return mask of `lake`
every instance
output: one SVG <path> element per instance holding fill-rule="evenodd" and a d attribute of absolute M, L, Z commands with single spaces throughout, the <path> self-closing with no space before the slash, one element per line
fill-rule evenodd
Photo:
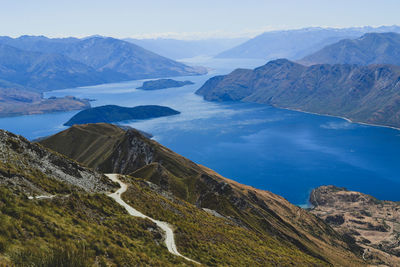
<path fill-rule="evenodd" d="M 264 105 L 244 103 L 215 103 L 206 101 L 193 93 L 209 78 L 218 74 L 225 74 L 237 67 L 255 67 L 265 63 L 261 61 L 247 60 L 214 60 L 205 58 L 189 61 L 213 68 L 208 75 L 189 77 L 175 77 L 176 80 L 192 80 L 195 84 L 182 87 L 153 91 L 144 91 L 135 89 L 144 81 L 136 81 L 77 88 L 48 92 L 46 97 L 72 95 L 77 97 L 95 99 L 91 106 L 110 104 L 129 106 L 153 104 L 164 105 L 180 111 L 180 115 L 143 121 L 129 121 L 121 123 L 153 134 L 155 140 L 197 163 L 202 164 L 233 180 L 259 188 L 269 190 L 284 197 L 295 204 L 306 204 L 309 194 L 313 187 L 330 184 L 370 194 L 380 199 L 400 201 L 400 158 L 397 154 L 400 149 L 400 132 L 393 129 L 353 124 L 342 119 L 279 109 Z M 0 119 L 0 128 L 5 129 L 32 139 L 53 134 L 67 127 L 61 126 L 78 111 L 26 116 Z"/>

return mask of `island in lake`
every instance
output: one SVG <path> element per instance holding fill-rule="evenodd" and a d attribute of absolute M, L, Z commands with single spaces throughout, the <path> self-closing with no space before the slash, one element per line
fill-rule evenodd
<path fill-rule="evenodd" d="M 75 124 L 100 123 L 101 122 L 108 123 L 113 122 L 117 122 L 127 120 L 140 120 L 175 115 L 180 114 L 180 112 L 165 106 L 152 105 L 138 106 L 130 108 L 128 107 L 123 107 L 115 105 L 104 105 L 106 106 L 101 106 L 84 110 L 78 113 L 74 116 L 67 122 L 63 125 L 67 126 L 71 126 Z"/>
<path fill-rule="evenodd" d="M 137 89 L 146 90 L 156 90 L 169 88 L 178 87 L 182 87 L 186 85 L 190 85 L 195 83 L 192 82 L 187 80 L 188 81 L 178 81 L 171 79 L 159 79 L 157 80 L 145 81 L 142 86 L 137 88 Z"/>

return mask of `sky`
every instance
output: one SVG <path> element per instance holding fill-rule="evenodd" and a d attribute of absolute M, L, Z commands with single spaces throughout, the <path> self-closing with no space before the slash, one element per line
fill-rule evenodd
<path fill-rule="evenodd" d="M 162 38 L 193 39 L 237 37 L 251 37 L 266 31 L 288 29 L 293 29 L 316 26 L 341 28 L 345 27 L 362 26 L 400 25 L 400 0 L 195 0 L 56 0 L 0 0 L 0 35 L 4 35 L 16 37 L 22 35 L 44 35 L 50 37 L 65 37 L 69 36 L 82 37 L 96 34 L 121 38 L 131 37 L 136 38 Z"/>

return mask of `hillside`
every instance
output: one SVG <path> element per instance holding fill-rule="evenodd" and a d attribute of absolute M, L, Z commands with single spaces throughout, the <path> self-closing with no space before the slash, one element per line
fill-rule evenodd
<path fill-rule="evenodd" d="M 180 114 L 181 113 L 168 107 L 154 105 L 138 106 L 130 108 L 128 107 L 123 107 L 115 105 L 107 105 L 86 109 L 81 111 L 75 115 L 67 122 L 63 125 L 70 126 L 76 124 L 97 123 L 102 122 L 106 123 L 123 121 L 128 120 L 139 120 L 155 118 Z"/>
<path fill-rule="evenodd" d="M 353 121 L 395 127 L 400 127 L 400 97 L 398 93 L 400 89 L 398 81 L 400 77 L 400 67 L 391 65 L 371 65 L 367 66 L 347 65 L 332 65 L 324 64 L 307 67 L 284 59 L 269 62 L 265 65 L 252 70 L 244 69 L 238 69 L 227 75 L 214 77 L 208 80 L 196 93 L 211 101 L 238 101 L 253 102 L 272 105 L 277 107 L 330 115 L 345 117 Z"/>
<path fill-rule="evenodd" d="M 197 75 L 207 73 L 203 67 L 191 67 L 155 54 L 131 43 L 112 38 L 94 37 L 83 39 L 72 38 L 56 39 L 51 39 L 41 36 L 22 36 L 18 38 L 0 37 L 0 116 L 9 116 L 35 114 L 50 112 L 83 109 L 90 107 L 88 101 L 72 98 L 43 99 L 40 94 L 36 94 L 28 91 L 40 93 L 47 91 L 84 86 L 146 78 L 188 75 Z"/>
<path fill-rule="evenodd" d="M 324 63 L 331 64 L 356 64 L 360 65 L 379 64 L 387 64 L 400 65 L 400 34 L 391 32 L 393 33 L 368 33 L 357 39 L 352 40 L 348 39 L 342 40 L 336 43 L 329 45 L 314 53 L 303 58 L 298 62 L 310 65 L 313 64 L 320 64 Z"/>
<path fill-rule="evenodd" d="M 197 213 L 202 209 L 214 216 L 224 220 L 225 224 L 237 227 L 247 235 L 255 235 L 266 242 L 252 247 L 257 249 L 248 253 L 240 248 L 231 256 L 230 263 L 235 265 L 232 261 L 237 260 L 236 256 L 248 262 L 244 265 L 265 264 L 270 261 L 261 256 L 265 251 L 277 251 L 270 246 L 277 246 L 272 240 L 277 240 L 282 246 L 290 248 L 297 255 L 307 255 L 318 261 L 313 263 L 317 265 L 329 262 L 338 265 L 363 265 L 349 250 L 360 253 L 358 249 L 335 232 L 323 222 L 304 210 L 291 204 L 284 199 L 272 193 L 245 186 L 225 178 L 206 168 L 198 165 L 155 142 L 142 136 L 138 131 L 131 129 L 126 131 L 118 127 L 107 124 L 86 124 L 73 127 L 39 142 L 44 146 L 63 154 L 101 172 L 128 174 L 133 178 L 126 178 L 131 183 L 136 181 L 147 187 L 135 185 L 123 196 L 132 206 L 154 218 L 164 221 L 171 221 L 178 226 L 176 231 L 178 244 L 182 244 L 182 250 L 193 259 L 203 262 L 210 254 L 216 265 L 225 263 L 220 259 L 228 260 L 221 248 L 222 243 L 236 247 L 233 236 L 218 237 L 219 228 L 207 223 L 200 227 L 206 221 L 200 220 L 203 213 Z M 188 212 L 186 208 L 176 206 L 180 203 L 187 203 L 183 205 L 198 212 Z M 241 245 L 249 239 L 239 238 Z M 152 196 L 150 192 L 158 192 L 158 197 Z M 154 200 L 160 197 L 164 199 L 161 203 Z M 81 143 L 79 147 L 73 146 L 74 143 Z M 159 203 L 150 207 L 149 203 Z M 228 237 L 231 242 L 224 242 Z M 209 248 L 206 254 L 204 248 Z"/>
<path fill-rule="evenodd" d="M 143 82 L 142 86 L 137 88 L 137 89 L 146 90 L 156 90 L 169 88 L 178 87 L 182 87 L 186 85 L 189 85 L 194 84 L 193 82 L 189 81 L 178 81 L 171 79 L 157 79 L 159 80 L 155 80 L 147 81 Z"/>
<path fill-rule="evenodd" d="M 195 75 L 207 73 L 205 69 L 200 67 L 192 67 L 158 55 L 132 43 L 108 37 L 92 37 L 81 39 L 72 38 L 56 39 L 52 39 L 41 36 L 22 36 L 18 38 L 0 38 L 0 43 L 15 47 L 20 49 L 48 54 L 56 54 L 65 56 L 72 60 L 79 62 L 93 69 L 105 79 L 109 82 L 114 82 L 128 80 L 170 76 Z"/>
<path fill-rule="evenodd" d="M 311 212 L 324 220 L 336 230 L 344 234 L 351 236 L 356 240 L 357 244 L 364 248 L 363 257 L 370 260 L 374 265 L 385 264 L 388 266 L 396 266 L 400 265 L 400 247 L 399 243 L 400 227 L 400 203 L 388 201 L 381 201 L 369 195 L 333 186 L 322 186 L 313 190 L 310 195 L 310 202 L 313 206 Z"/>
<path fill-rule="evenodd" d="M 332 44 L 340 40 L 349 38 L 352 39 L 357 38 L 368 32 L 400 32 L 400 28 L 396 26 L 384 26 L 375 28 L 371 27 L 347 28 L 338 29 L 332 28 L 317 28 L 319 27 L 289 30 L 265 32 L 239 45 L 221 53 L 216 56 L 218 58 L 253 58 L 269 60 L 280 58 L 287 58 L 292 60 L 296 60 L 308 55 L 330 44 Z"/>
<path fill-rule="evenodd" d="M 162 247 L 163 235 L 152 222 L 128 215 L 122 207 L 104 194 L 117 190 L 117 185 L 101 174 L 84 167 L 61 155 L 50 151 L 19 136 L 0 129 L 0 266 L 119 266 L 136 265 L 191 266 L 191 264 L 171 255 Z"/>
<path fill-rule="evenodd" d="M 38 52 L 26 51 L 8 45 L 0 44 L 0 79 L 12 83 L 22 86 L 27 90 L 33 90 L 41 92 L 51 90 L 104 83 L 109 81 L 94 69 L 78 61 L 73 60 L 63 55 L 57 54 L 50 54 Z"/>

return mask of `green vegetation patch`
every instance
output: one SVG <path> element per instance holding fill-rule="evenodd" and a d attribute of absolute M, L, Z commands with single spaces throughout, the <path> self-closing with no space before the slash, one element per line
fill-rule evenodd
<path fill-rule="evenodd" d="M 153 218 L 167 222 L 176 227 L 175 231 L 177 242 L 178 250 L 184 255 L 209 266 L 286 266 L 290 265 L 311 266 L 323 266 L 327 264 L 302 252 L 289 243 L 279 241 L 265 234 L 255 232 L 239 226 L 233 221 L 229 219 L 216 217 L 202 210 L 187 202 L 178 199 L 162 191 L 158 191 L 156 186 L 142 180 L 130 177 L 126 178 L 131 184 L 123 197 L 127 203 L 147 215 Z"/>
<path fill-rule="evenodd" d="M 192 264 L 169 253 L 163 243 L 163 235 L 151 221 L 133 217 L 127 214 L 123 208 L 106 195 L 98 194 L 73 193 L 68 196 L 61 196 L 53 199 L 29 200 L 23 193 L 17 194 L 3 186 L 0 187 L 0 263 L 12 263 L 18 266 L 131 266 L 135 265 L 146 266 L 183 266 Z"/>

